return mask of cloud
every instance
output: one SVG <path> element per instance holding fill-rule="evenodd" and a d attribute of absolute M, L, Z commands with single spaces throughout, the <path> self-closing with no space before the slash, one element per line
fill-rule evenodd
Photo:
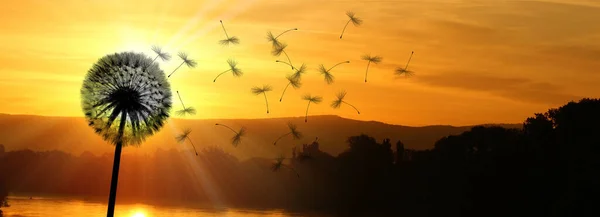
<path fill-rule="evenodd" d="M 425 75 L 425 74 L 415 77 L 415 81 L 428 85 L 442 87 L 454 88 L 472 91 L 477 91 L 484 92 L 514 100 L 532 103 L 536 103 L 553 105 L 558 104 L 563 104 L 571 100 L 576 100 L 582 97 L 571 94 L 565 91 L 561 86 L 546 82 L 540 82 L 525 78 L 509 78 L 490 75 L 486 75 L 485 72 L 456 72 L 448 71 L 443 74 Z"/>

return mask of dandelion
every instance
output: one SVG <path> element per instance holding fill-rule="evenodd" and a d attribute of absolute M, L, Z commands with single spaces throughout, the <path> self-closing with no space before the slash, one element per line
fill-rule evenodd
<path fill-rule="evenodd" d="M 382 61 L 382 57 L 378 56 L 364 55 L 360 58 L 369 62 L 368 63 L 366 70 L 365 77 L 365 82 L 367 82 L 367 76 L 370 64 L 371 63 L 377 64 L 381 62 Z"/>
<path fill-rule="evenodd" d="M 184 142 L 187 139 L 189 141 L 193 148 L 195 152 L 196 156 L 198 156 L 198 152 L 196 150 L 195 146 L 192 141 L 189 137 L 190 132 L 191 134 L 191 129 L 187 128 L 180 134 L 176 137 L 175 137 L 177 142 L 180 143 Z"/>
<path fill-rule="evenodd" d="M 405 77 L 409 77 L 415 74 L 413 73 L 415 72 L 408 70 L 407 69 L 409 64 L 411 60 L 414 53 L 414 51 L 412 51 L 408 61 L 405 67 L 406 68 L 398 68 L 395 70 L 395 74 L 398 76 L 404 75 Z"/>
<path fill-rule="evenodd" d="M 233 132 L 234 132 L 235 135 L 232 137 L 231 142 L 234 147 L 236 147 L 241 143 L 241 139 L 246 133 L 246 129 L 245 127 L 241 127 L 239 131 L 236 131 L 232 128 L 226 125 L 217 123 L 214 125 L 218 126 L 222 126 L 227 128 Z"/>
<path fill-rule="evenodd" d="M 267 114 L 269 113 L 269 109 L 268 102 L 266 95 L 266 92 L 271 91 L 272 91 L 272 87 L 269 85 L 263 85 L 263 87 L 255 87 L 251 88 L 252 93 L 256 95 L 263 94 L 264 96 L 267 110 Z"/>
<path fill-rule="evenodd" d="M 157 46 L 152 46 L 151 50 L 157 54 L 157 56 L 152 60 L 152 64 L 157 58 L 159 58 L 164 61 L 166 61 L 170 60 L 171 56 L 171 55 L 165 52 L 163 52 L 161 48 Z"/>
<path fill-rule="evenodd" d="M 318 104 L 322 101 L 322 97 L 318 96 L 312 96 L 309 94 L 307 94 L 303 96 L 303 100 L 307 100 L 308 102 L 308 103 L 305 116 L 305 122 L 307 122 L 307 118 L 309 107 L 311 103 Z"/>
<path fill-rule="evenodd" d="M 220 22 L 225 33 L 226 37 L 226 39 L 220 40 L 219 43 L 225 46 L 226 46 L 230 44 L 239 44 L 239 39 L 236 37 L 235 36 L 229 37 L 223 24 L 222 20 L 220 20 Z"/>
<path fill-rule="evenodd" d="M 301 86 L 301 81 L 300 83 L 301 77 L 306 71 L 306 65 L 304 64 L 303 63 L 301 67 L 296 69 L 296 72 L 291 75 L 285 77 L 288 81 L 288 83 L 284 89 L 280 98 L 280 103 L 287 89 L 290 85 L 295 89 L 300 88 Z"/>
<path fill-rule="evenodd" d="M 339 63 L 338 63 L 331 67 L 332 68 L 326 69 L 325 67 L 322 63 L 320 66 L 319 69 L 320 74 L 324 76 L 324 79 L 328 85 L 334 82 L 335 77 L 331 73 L 330 71 L 337 66 L 346 63 L 350 63 L 350 61 L 344 61 Z"/>
<path fill-rule="evenodd" d="M 119 170 L 122 147 L 130 145 L 138 145 L 148 137 L 159 131 L 169 117 L 169 111 L 171 107 L 171 92 L 169 84 L 158 64 L 152 64 L 152 59 L 143 54 L 131 52 L 123 52 L 107 55 L 99 59 L 86 74 L 81 90 L 82 109 L 89 125 L 105 140 L 115 145 L 115 150 L 109 198 L 107 216 L 113 216 L 116 197 Z"/>
<path fill-rule="evenodd" d="M 176 111 L 176 113 L 178 116 L 195 115 L 196 113 L 196 109 L 192 107 L 185 107 L 185 106 L 182 100 L 178 91 L 176 91 L 179 99 L 182 105 L 183 109 L 181 110 Z"/>
<path fill-rule="evenodd" d="M 345 90 L 341 90 L 336 96 L 337 99 L 332 102 L 330 106 L 335 109 L 340 108 L 341 104 L 346 104 L 350 106 L 356 110 L 359 115 L 360 113 L 360 111 L 354 106 L 350 104 L 345 101 L 344 100 L 345 97 L 347 93 Z"/>
<path fill-rule="evenodd" d="M 302 133 L 297 130 L 297 126 L 291 123 L 291 122 L 289 123 L 288 124 L 289 132 L 285 134 L 284 134 L 278 138 L 277 139 L 273 144 L 276 145 L 279 140 L 286 136 L 291 135 L 294 140 L 300 139 L 303 137 Z"/>
<path fill-rule="evenodd" d="M 243 73 L 240 69 L 235 66 L 237 66 L 237 62 L 236 61 L 232 59 L 228 59 L 227 64 L 228 62 L 229 69 L 217 75 L 213 81 L 214 82 L 216 82 L 216 79 L 222 75 L 223 74 L 227 72 L 231 71 L 233 76 L 235 77 L 239 77 L 243 75 Z"/>
<path fill-rule="evenodd" d="M 354 12 L 349 11 L 345 14 L 350 18 L 344 27 L 342 32 L 340 36 L 340 39 L 342 39 L 344 33 L 346 28 L 350 22 L 352 22 L 354 26 L 359 26 L 361 25 L 363 21 L 360 18 L 356 17 Z"/>
<path fill-rule="evenodd" d="M 197 62 L 193 61 L 195 60 L 188 59 L 188 55 L 185 53 L 182 52 L 178 53 L 178 55 L 182 60 L 182 63 L 171 73 L 168 75 L 169 79 L 172 75 L 174 73 L 184 64 L 186 64 L 188 67 L 193 68 L 197 65 Z"/>

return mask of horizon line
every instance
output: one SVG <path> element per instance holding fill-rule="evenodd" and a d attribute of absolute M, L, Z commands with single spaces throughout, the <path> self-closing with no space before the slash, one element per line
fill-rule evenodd
<path fill-rule="evenodd" d="M 395 124 L 382 121 L 378 120 L 361 120 L 343 117 L 339 115 L 331 114 L 324 114 L 322 115 L 308 115 L 311 117 L 335 117 L 348 120 L 363 122 L 374 122 L 389 125 L 407 127 L 436 127 L 440 126 L 455 127 L 465 127 L 482 126 L 505 125 L 522 125 L 522 123 L 486 123 L 466 125 L 435 124 L 425 125 L 409 125 Z M 219 120 L 257 120 L 280 119 L 305 118 L 303 116 L 287 116 L 283 117 L 256 118 L 200 118 L 178 118 L 172 117 L 171 119 L 196 121 Z M 49 115 L 27 114 L 19 114 L 1 113 L 0 111 L 0 115 L 17 116 L 30 116 L 39 117 L 62 118 L 86 118 L 83 116 L 71 116 Z"/>

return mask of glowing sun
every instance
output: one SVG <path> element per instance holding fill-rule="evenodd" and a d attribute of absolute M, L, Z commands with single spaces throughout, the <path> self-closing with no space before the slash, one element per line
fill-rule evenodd
<path fill-rule="evenodd" d="M 142 212 L 142 211 L 138 211 L 134 213 L 131 217 L 146 217 L 145 213 Z"/>

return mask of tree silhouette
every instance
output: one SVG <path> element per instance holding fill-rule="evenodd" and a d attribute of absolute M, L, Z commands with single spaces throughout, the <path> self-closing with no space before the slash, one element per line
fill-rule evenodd
<path fill-rule="evenodd" d="M 276 139 L 276 141 L 272 144 L 276 145 L 279 140 L 286 136 L 291 135 L 292 135 L 292 138 L 296 140 L 299 139 L 301 139 L 303 137 L 302 133 L 297 130 L 297 126 L 289 122 L 288 125 L 289 130 L 291 130 L 288 133 L 284 134 Z"/>
<path fill-rule="evenodd" d="M 406 66 L 403 68 L 399 68 L 401 67 L 396 68 L 395 73 L 398 76 L 404 75 L 405 77 L 409 77 L 415 74 L 414 73 L 414 72 L 407 69 L 410 62 L 414 53 L 414 51 L 412 51 L 408 61 L 407 62 Z"/>
<path fill-rule="evenodd" d="M 301 77 L 306 71 L 306 65 L 304 64 L 302 64 L 300 68 L 296 68 L 294 73 L 290 75 L 286 76 L 286 78 L 288 81 L 288 83 L 284 89 L 280 98 L 280 103 L 287 89 L 290 85 L 295 89 L 300 88 L 301 86 Z"/>
<path fill-rule="evenodd" d="M 222 75 L 223 74 L 227 72 L 231 71 L 233 76 L 235 77 L 239 77 L 243 75 L 243 73 L 240 69 L 235 66 L 237 66 L 237 62 L 236 61 L 232 59 L 228 59 L 227 64 L 228 62 L 229 69 L 219 74 L 214 78 L 213 82 L 216 82 L 216 79 Z"/>
<path fill-rule="evenodd" d="M 182 52 L 178 53 L 178 58 L 179 56 L 182 60 L 182 63 L 171 73 L 167 76 L 170 78 L 183 64 L 186 64 L 188 67 L 193 68 L 197 65 L 197 64 L 198 63 L 191 59 L 188 59 L 188 55 L 185 53 Z"/>
<path fill-rule="evenodd" d="M 278 39 L 279 37 L 285 33 L 290 32 L 288 31 L 298 30 L 297 28 L 294 28 L 286 30 L 285 31 L 276 36 L 273 35 L 271 31 L 268 31 L 267 34 L 267 39 L 270 43 L 271 42 L 273 48 L 274 48 L 281 45 L 281 43 Z"/>
<path fill-rule="evenodd" d="M 224 31 L 225 35 L 226 35 L 226 39 L 221 40 L 218 42 L 222 45 L 226 46 L 230 44 L 239 44 L 239 39 L 236 37 L 235 36 L 229 37 L 223 24 L 222 20 L 220 20 L 220 22 Z"/>
<path fill-rule="evenodd" d="M 367 61 L 368 61 L 368 63 L 365 74 L 365 82 L 367 82 L 367 76 L 370 64 L 371 63 L 377 64 L 381 62 L 382 61 L 382 57 L 378 56 L 364 55 L 360 58 Z"/>
<path fill-rule="evenodd" d="M 300 176 L 298 172 L 292 167 L 284 164 L 284 160 L 287 159 L 282 154 L 280 157 L 276 158 L 274 163 L 272 165 L 271 169 L 275 172 L 279 171 L 283 167 L 290 169 L 290 170 L 296 174 L 299 179 L 300 177 Z"/>
<path fill-rule="evenodd" d="M 161 48 L 157 46 L 152 46 L 151 48 L 153 52 L 157 54 L 157 56 L 152 60 L 152 64 L 157 58 L 159 58 L 164 61 L 166 61 L 170 60 L 171 56 L 171 55 L 165 52 L 163 52 Z"/>
<path fill-rule="evenodd" d="M 335 109 L 340 108 L 341 104 L 346 104 L 350 106 L 356 110 L 359 115 L 360 113 L 360 111 L 354 106 L 350 104 L 345 101 L 344 100 L 345 97 L 347 93 L 345 90 L 341 90 L 336 96 L 337 99 L 332 102 L 330 106 Z"/>
<path fill-rule="evenodd" d="M 307 94 L 303 96 L 303 100 L 307 100 L 308 102 L 308 103 L 305 116 L 305 122 L 307 122 L 307 118 L 309 107 L 311 103 L 318 104 L 322 101 L 322 97 L 318 96 L 312 96 L 309 94 Z"/>
<path fill-rule="evenodd" d="M 268 102 L 266 95 L 266 92 L 271 91 L 272 91 L 272 87 L 269 85 L 263 85 L 263 87 L 255 87 L 251 88 L 252 93 L 256 95 L 262 94 L 264 95 L 267 111 L 267 113 L 269 113 L 269 109 Z"/>
<path fill-rule="evenodd" d="M 196 113 L 196 109 L 192 107 L 185 107 L 185 106 L 182 100 L 178 91 L 176 91 L 177 94 L 180 101 L 182 105 L 183 109 L 181 110 L 176 111 L 176 113 L 178 116 L 195 115 Z"/>
<path fill-rule="evenodd" d="M 281 55 L 283 53 L 286 57 L 288 60 L 288 62 L 292 69 L 294 69 L 293 62 L 292 64 L 291 60 L 288 55 L 286 51 L 285 53 L 285 49 L 287 48 L 287 44 L 283 43 L 279 43 L 279 44 L 273 47 L 271 53 L 272 55 L 277 57 Z M 280 62 L 282 61 L 278 61 L 276 62 Z"/>
<path fill-rule="evenodd" d="M 156 64 L 152 64 L 152 60 L 143 54 L 128 52 L 123 52 L 104 56 L 88 71 L 81 90 L 82 107 L 88 123 L 104 139 L 115 145 L 115 150 L 110 191 L 107 214 L 110 217 L 114 216 L 114 210 L 117 188 L 121 151 L 123 146 L 140 144 L 146 137 L 150 136 L 159 130 L 169 116 L 169 111 L 171 107 L 171 96 L 170 85 L 164 76 L 163 72 Z M 114 124 L 119 121 L 118 125 Z"/>
<path fill-rule="evenodd" d="M 222 126 L 232 131 L 235 135 L 232 137 L 231 142 L 234 147 L 237 147 L 241 142 L 241 137 L 245 136 L 246 132 L 246 128 L 245 127 L 241 127 L 239 131 L 236 131 L 232 128 L 226 125 L 217 123 L 214 125 L 218 126 Z"/>
<path fill-rule="evenodd" d="M 340 36 L 340 39 L 342 39 L 344 33 L 346 28 L 350 22 L 352 22 L 354 26 L 359 26 L 361 25 L 363 21 L 360 18 L 356 17 L 354 12 L 349 11 L 345 13 L 349 18 L 348 22 L 346 23 Z"/>
<path fill-rule="evenodd" d="M 348 63 L 350 63 L 350 61 L 345 61 L 338 63 L 331 67 L 332 68 L 326 69 L 325 67 L 322 63 L 319 68 L 319 72 L 324 76 L 324 80 L 325 80 L 327 84 L 329 84 L 333 83 L 335 78 L 330 72 L 332 69 L 341 64 Z"/>
<path fill-rule="evenodd" d="M 187 139 L 189 141 L 193 148 L 195 152 L 196 156 L 198 156 L 198 152 L 196 150 L 195 146 L 192 141 L 189 137 L 190 134 L 192 130 L 188 128 L 185 128 L 183 132 L 176 137 L 175 137 L 177 142 L 180 143 L 184 142 Z"/>

